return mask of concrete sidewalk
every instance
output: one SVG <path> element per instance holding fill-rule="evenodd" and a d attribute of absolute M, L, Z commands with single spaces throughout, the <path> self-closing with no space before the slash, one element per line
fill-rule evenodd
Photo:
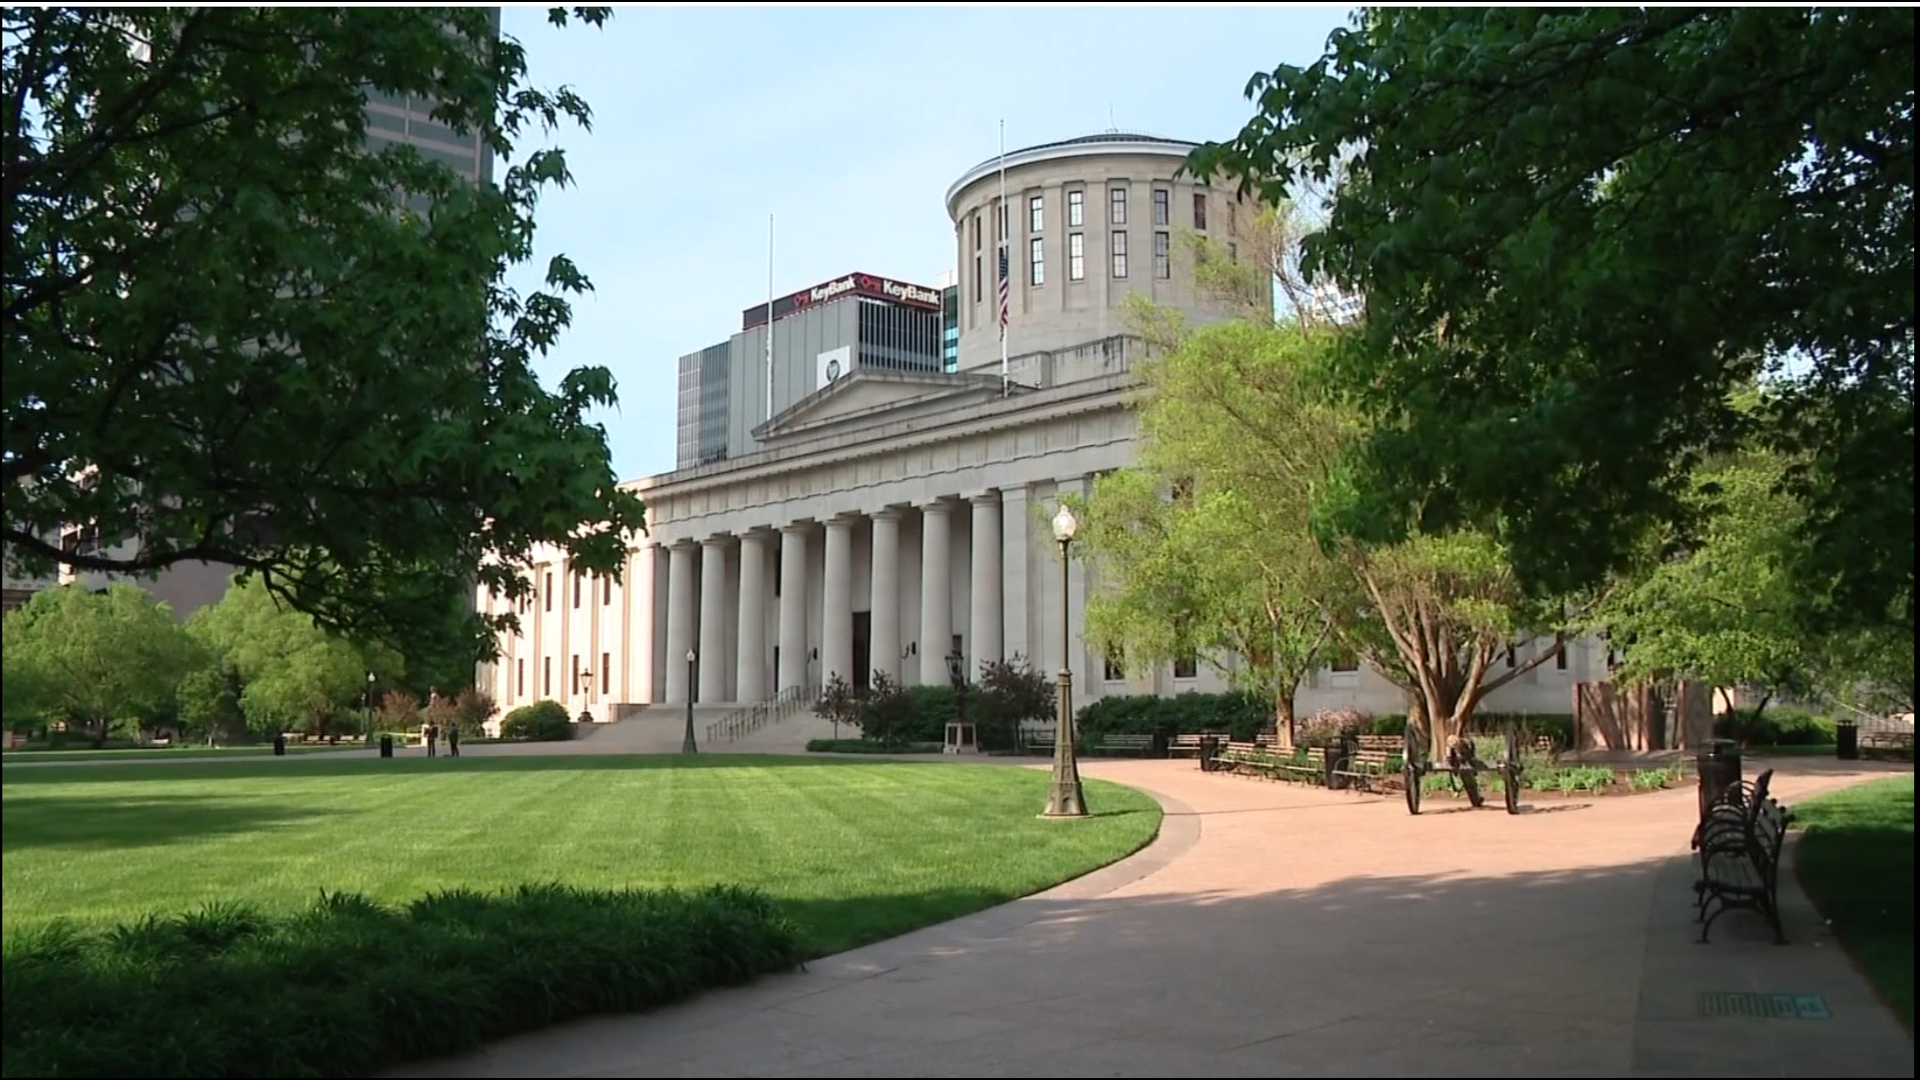
<path fill-rule="evenodd" d="M 1713 945 L 1695 945 L 1685 858 L 1695 804 L 1692 790 L 1628 797 L 1540 801 L 1519 817 L 1448 807 L 1411 819 L 1399 802 L 1199 773 L 1191 762 L 1090 762 L 1087 773 L 1152 790 L 1169 809 L 1161 839 L 1140 856 L 1041 895 L 815 963 L 807 973 L 777 977 L 652 1014 L 594 1020 L 503 1043 L 480 1055 L 392 1073 L 419 1077 L 690 1076 L 898 1077 L 1565 1076 L 1914 1076 L 1913 1045 L 1827 935 L 1797 887 L 1787 886 L 1789 947 L 1774 947 L 1754 919 L 1731 914 L 1716 925 Z M 1821 996 L 1829 1019 L 1705 1018 L 1701 994 L 1745 991 Z M 1780 762 L 1775 787 L 1785 802 L 1894 769 Z"/>

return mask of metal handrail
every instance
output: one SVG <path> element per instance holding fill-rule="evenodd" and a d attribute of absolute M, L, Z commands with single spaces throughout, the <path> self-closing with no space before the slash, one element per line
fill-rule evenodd
<path fill-rule="evenodd" d="M 708 725 L 706 735 L 708 741 L 737 741 L 766 727 L 782 721 L 800 711 L 811 708 L 820 691 L 817 686 L 791 686 L 782 690 L 770 700 L 745 706 Z"/>

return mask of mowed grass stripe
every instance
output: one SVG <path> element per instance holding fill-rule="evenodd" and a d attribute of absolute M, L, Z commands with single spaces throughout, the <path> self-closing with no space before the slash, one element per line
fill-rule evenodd
<path fill-rule="evenodd" d="M 987 765 L 733 757 L 671 758 L 491 755 L 432 761 L 357 759 L 20 770 L 5 777 L 5 926 L 11 930 L 61 917 L 110 922 L 224 899 L 295 911 L 321 890 L 359 892 L 392 903 L 451 887 L 492 889 L 548 880 L 593 888 L 746 885 L 763 890 L 790 910 L 817 953 L 841 949 L 1047 887 L 1138 849 L 1158 830 L 1159 811 L 1148 796 L 1089 781 L 1095 819 L 1073 823 L 1039 821 L 1048 779 L 1044 771 Z"/>

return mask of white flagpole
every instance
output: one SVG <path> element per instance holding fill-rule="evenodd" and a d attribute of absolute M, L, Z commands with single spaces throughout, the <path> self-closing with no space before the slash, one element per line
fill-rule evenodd
<path fill-rule="evenodd" d="M 1011 231 L 1010 211 L 1006 199 L 1005 124 L 1003 118 L 999 125 L 1000 150 L 999 155 L 1000 218 L 996 226 L 999 231 L 999 254 L 1002 265 L 1006 268 L 1006 286 L 1009 297 L 1007 303 L 1010 308 L 1010 284 L 1011 264 L 1009 247 Z M 1002 389 L 1004 396 L 1010 393 L 1010 369 L 1008 335 L 1008 321 L 1001 324 L 1000 331 Z"/>
<path fill-rule="evenodd" d="M 774 215 L 769 213 L 769 275 L 765 353 L 766 372 L 765 377 L 766 419 L 769 423 L 773 417 L 774 405 L 774 371 L 773 348 L 774 306 L 775 296 Z"/>

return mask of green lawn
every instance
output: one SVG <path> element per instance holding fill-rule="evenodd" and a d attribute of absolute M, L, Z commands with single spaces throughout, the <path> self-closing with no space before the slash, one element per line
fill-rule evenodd
<path fill-rule="evenodd" d="M 1806 834 L 1798 844 L 1797 865 L 1800 880 L 1843 943 L 1909 1030 L 1913 1029 L 1915 942 L 1914 913 L 1914 776 L 1908 775 L 1869 782 L 1795 805 L 1791 811 Z"/>
<path fill-rule="evenodd" d="M 1039 821 L 1049 779 L 1045 771 L 994 765 L 839 761 L 802 758 L 590 756 L 348 759 L 323 755 L 301 761 L 197 763 L 150 768 L 126 765 L 7 770 L 4 782 L 4 927 L 10 931 L 59 917 L 112 922 L 226 899 L 294 911 L 322 891 L 352 891 L 395 903 L 455 885 L 483 889 L 551 881 L 592 888 L 737 884 L 761 888 L 788 909 L 816 954 L 837 951 L 1024 895 L 1106 864 L 1142 846 L 1157 832 L 1161 811 L 1147 795 L 1089 780 L 1090 821 Z"/>

